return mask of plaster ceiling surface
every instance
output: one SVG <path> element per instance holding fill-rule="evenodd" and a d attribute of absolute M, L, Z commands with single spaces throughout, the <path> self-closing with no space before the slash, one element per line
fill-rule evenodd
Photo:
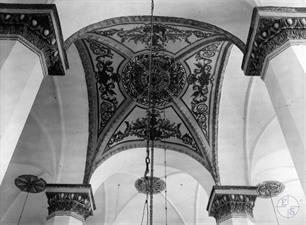
<path fill-rule="evenodd" d="M 202 163 L 211 173 L 214 179 L 219 183 L 219 176 L 216 164 L 217 154 L 216 142 L 217 116 L 223 73 L 223 69 L 226 65 L 230 47 L 233 43 L 243 50 L 243 45 L 241 41 L 225 31 L 212 25 L 195 21 L 171 17 L 153 17 L 154 26 L 150 28 L 150 17 L 144 16 L 133 16 L 111 19 L 97 23 L 83 29 L 66 41 L 66 45 L 74 44 L 78 50 L 85 70 L 89 102 L 89 140 L 84 181 L 87 182 L 94 171 L 104 160 L 115 153 L 128 148 L 145 146 L 148 102 L 148 85 L 151 81 L 152 91 L 151 103 L 155 108 L 150 121 L 154 121 L 154 135 L 150 138 L 155 141 L 156 146 L 160 146 L 164 141 L 167 148 L 171 148 L 190 155 Z M 152 47 L 149 51 L 150 32 L 153 28 Z M 152 60 L 152 75 L 149 79 L 150 60 Z"/>
<path fill-rule="evenodd" d="M 247 37 L 253 7 L 265 5 L 306 7 L 306 1 L 214 0 L 175 0 L 155 0 L 155 7 L 155 51 L 153 61 L 156 74 L 163 74 L 163 80 L 156 76 L 155 89 L 168 91 L 157 91 L 160 95 L 156 102 L 159 113 L 156 118 L 162 135 L 166 135 L 166 143 L 156 139 L 156 176 L 164 177 L 163 148 L 168 148 L 168 183 L 169 224 L 216 224 L 205 210 L 211 186 L 216 182 L 233 185 L 254 185 L 266 180 L 277 179 L 289 186 L 284 193 L 296 196 L 301 206 L 301 213 L 292 222 L 282 218 L 281 224 L 302 224 L 305 217 L 305 198 L 299 183 L 270 100 L 262 79 L 245 77 L 241 69 L 243 43 Z M 48 183 L 92 183 L 97 207 L 93 217 L 88 218 L 88 224 L 113 224 L 140 223 L 144 197 L 134 188 L 134 183 L 144 172 L 145 143 L 143 126 L 146 121 L 146 91 L 148 64 L 148 40 L 137 37 L 139 33 L 148 34 L 149 17 L 138 17 L 134 15 L 148 15 L 150 11 L 150 1 L 130 0 L 121 1 L 93 0 L 42 0 L 8 1 L 0 0 L 1 3 L 56 3 L 64 37 L 70 67 L 65 77 L 45 77 L 21 136 L 0 190 L 0 224 L 16 224 L 18 214 L 25 197 L 13 184 L 14 178 L 23 173 L 34 174 L 43 177 Z M 44 224 L 47 213 L 47 201 L 44 194 L 31 196 L 24 212 L 23 224 Z M 255 224 L 273 224 L 275 218 L 272 206 L 266 210 L 267 202 L 260 199 L 255 209 Z M 195 114 L 194 87 L 208 83 L 207 103 L 202 99 L 197 103 L 205 108 L 198 108 L 208 112 L 205 122 Z M 162 223 L 164 216 L 164 193 L 156 195 L 155 202 L 156 223 Z M 200 76 L 204 66 L 209 76 Z M 282 154 L 281 159 L 277 160 L 274 154 Z M 187 18 L 177 20 L 171 17 Z M 204 22 L 193 22 L 190 19 Z M 110 19 L 124 16 L 120 19 Z"/>

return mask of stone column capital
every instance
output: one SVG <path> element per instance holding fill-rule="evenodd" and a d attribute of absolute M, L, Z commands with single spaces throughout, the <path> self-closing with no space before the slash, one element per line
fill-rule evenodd
<path fill-rule="evenodd" d="M 234 218 L 239 217 L 237 218 L 246 217 L 253 218 L 253 209 L 257 195 L 258 195 L 256 186 L 213 186 L 207 208 L 208 213 L 209 211 L 209 216 L 213 216 L 216 220 L 217 224 L 218 224 L 228 219 Z"/>
<path fill-rule="evenodd" d="M 71 216 L 80 220 L 85 221 L 87 217 L 93 215 L 93 210 L 95 210 L 95 205 L 93 196 L 91 188 L 91 185 L 77 184 L 47 184 L 46 189 L 46 195 L 48 199 L 48 215 L 47 220 L 55 216 Z"/>
<path fill-rule="evenodd" d="M 256 7 L 253 11 L 249 33 L 244 56 L 242 64 L 242 68 L 245 74 L 249 76 L 262 76 L 264 73 L 264 66 L 268 57 L 277 54 L 292 44 L 299 44 L 301 43 L 306 44 L 306 8 L 273 7 Z"/>

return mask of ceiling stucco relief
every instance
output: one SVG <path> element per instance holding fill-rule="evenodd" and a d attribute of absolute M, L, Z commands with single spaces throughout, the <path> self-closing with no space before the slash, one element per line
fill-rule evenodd
<path fill-rule="evenodd" d="M 156 108 L 154 135 L 150 137 L 156 141 L 156 146 L 165 147 L 165 142 L 168 149 L 174 150 L 185 153 L 198 160 L 204 167 L 208 169 L 218 184 L 219 180 L 217 161 L 217 127 L 218 107 L 223 69 L 227 62 L 230 47 L 235 43 L 242 51 L 245 47 L 240 40 L 227 32 L 210 24 L 178 18 L 162 17 L 154 17 L 152 44 L 152 103 Z M 85 71 L 88 90 L 90 112 L 89 113 L 89 140 L 84 181 L 88 182 L 92 173 L 105 159 L 122 150 L 135 147 L 144 147 L 145 143 L 148 99 L 148 94 L 150 50 L 150 16 L 135 16 L 110 19 L 87 27 L 81 30 L 66 41 L 66 47 L 74 43 L 79 51 Z M 167 117 L 163 117 L 164 111 Z"/>

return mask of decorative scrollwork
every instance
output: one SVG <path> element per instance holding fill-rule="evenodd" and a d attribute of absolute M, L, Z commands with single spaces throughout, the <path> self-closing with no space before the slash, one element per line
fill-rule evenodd
<path fill-rule="evenodd" d="M 209 107 L 207 102 L 209 90 L 209 85 L 212 86 L 213 82 L 212 65 L 211 67 L 212 60 L 211 58 L 215 55 L 218 49 L 219 43 L 214 43 L 206 46 L 196 53 L 195 57 L 196 61 L 195 65 L 196 67 L 193 72 L 193 73 L 189 75 L 188 79 L 188 83 L 193 85 L 193 89 L 194 91 L 191 97 L 193 98 L 191 104 L 191 109 L 198 123 L 202 129 L 206 137 L 208 137 L 208 123 Z"/>
<path fill-rule="evenodd" d="M 163 24 L 158 23 L 153 25 L 153 30 L 152 45 L 155 50 L 160 50 L 164 48 L 164 45 L 167 45 L 168 42 L 184 41 L 188 44 L 191 44 L 191 37 L 193 36 L 198 39 L 206 38 L 214 35 L 213 33 L 196 30 L 187 30 L 179 29 L 175 27 Z M 151 27 L 149 23 L 144 25 L 140 26 L 127 30 L 122 29 L 124 28 L 118 29 L 113 29 L 98 31 L 94 32 L 104 36 L 110 36 L 117 35 L 121 40 L 121 42 L 127 42 L 125 41 L 133 42 L 136 44 L 141 43 L 147 46 L 150 46 L 151 34 Z"/>
<path fill-rule="evenodd" d="M 184 68 L 181 63 L 177 62 L 171 57 L 164 54 L 158 53 L 153 53 L 152 56 L 151 89 L 151 100 L 153 105 L 160 107 L 164 106 L 171 101 L 172 97 L 178 97 L 186 84 L 186 73 Z M 122 72 L 122 83 L 125 90 L 127 94 L 133 98 L 137 102 L 146 106 L 148 105 L 148 97 L 149 67 L 149 63 L 150 59 L 149 54 L 142 54 L 131 59 L 125 67 Z"/>
<path fill-rule="evenodd" d="M 90 39 L 86 39 L 93 54 L 97 55 L 96 59 L 96 69 L 97 69 L 95 78 L 97 82 L 97 88 L 99 92 L 100 101 L 99 105 L 100 109 L 99 122 L 98 134 L 100 134 L 105 126 L 116 110 L 117 106 L 118 106 L 118 102 L 116 98 L 116 93 L 114 90 L 115 84 L 119 82 L 119 75 L 116 73 L 114 71 L 112 59 L 113 58 L 113 54 L 109 48 L 99 42 L 95 40 Z"/>
<path fill-rule="evenodd" d="M 152 140 L 162 140 L 170 138 L 176 138 L 180 140 L 185 144 L 190 146 L 191 148 L 200 153 L 195 141 L 192 136 L 187 133 L 183 134 L 180 129 L 182 123 L 178 123 L 178 124 L 170 122 L 170 120 L 161 118 L 160 113 L 156 110 L 151 114 L 151 118 L 150 125 L 151 123 L 150 138 Z M 110 146 L 121 141 L 125 138 L 131 136 L 135 136 L 142 139 L 147 139 L 147 117 L 139 119 L 139 117 L 136 121 L 132 122 L 125 121 L 126 129 L 122 132 L 120 130 L 113 134 L 107 145 Z"/>

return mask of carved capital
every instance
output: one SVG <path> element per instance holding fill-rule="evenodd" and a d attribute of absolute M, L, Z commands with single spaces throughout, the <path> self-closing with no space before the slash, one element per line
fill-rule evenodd
<path fill-rule="evenodd" d="M 249 186 L 214 186 L 212 190 L 207 208 L 208 213 L 209 211 L 209 216 L 213 216 L 216 220 L 218 224 L 228 219 L 236 217 L 248 217 L 253 218 L 253 209 L 257 195 L 257 187 Z"/>
<path fill-rule="evenodd" d="M 285 44 L 289 42 L 299 42 L 304 41 L 306 44 L 306 8 L 293 8 L 271 7 L 258 7 L 253 10 L 252 20 L 247 42 L 247 48 L 243 59 L 242 68 L 244 71 L 245 75 L 254 76 L 262 76 L 264 72 L 263 69 L 267 56 L 274 53 L 279 49 L 283 49 Z"/>
<path fill-rule="evenodd" d="M 55 216 L 71 216 L 76 218 L 82 221 L 86 221 L 87 217 L 93 215 L 93 210 L 95 210 L 95 205 L 92 193 L 91 187 L 90 185 L 66 184 L 47 184 L 46 191 L 46 195 L 48 199 L 48 215 L 47 220 Z"/>
<path fill-rule="evenodd" d="M 65 75 L 65 69 L 68 68 L 68 63 L 65 51 L 64 51 L 62 34 L 59 20 L 55 4 L 8 4 L 0 3 L 0 39 L 9 39 L 18 40 L 37 54 L 38 54 L 41 60 L 44 74 L 51 75 Z"/>

